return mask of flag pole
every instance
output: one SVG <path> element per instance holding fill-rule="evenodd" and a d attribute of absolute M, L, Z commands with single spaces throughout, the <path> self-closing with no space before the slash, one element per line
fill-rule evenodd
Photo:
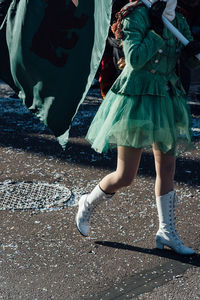
<path fill-rule="evenodd" d="M 177 28 L 173 25 L 172 24 L 166 17 L 162 16 L 162 18 L 163 22 L 166 26 L 175 36 L 185 47 L 189 42 Z M 149 0 L 141 0 L 149 9 L 151 6 L 151 4 Z M 195 56 L 200 60 L 200 53 Z"/>

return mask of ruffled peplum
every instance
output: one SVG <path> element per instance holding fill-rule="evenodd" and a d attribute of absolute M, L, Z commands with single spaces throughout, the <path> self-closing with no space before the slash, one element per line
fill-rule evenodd
<path fill-rule="evenodd" d="M 114 83 L 110 90 L 116 94 L 121 94 L 133 96 L 138 95 L 153 95 L 163 97 L 167 96 L 166 90 L 166 86 L 170 84 L 172 91 L 173 95 L 181 96 L 185 96 L 185 92 L 181 84 L 179 77 L 172 71 L 168 73 L 163 74 L 156 70 L 152 69 L 148 71 L 148 70 L 137 71 L 135 72 L 129 68 L 125 68 L 121 74 Z"/>

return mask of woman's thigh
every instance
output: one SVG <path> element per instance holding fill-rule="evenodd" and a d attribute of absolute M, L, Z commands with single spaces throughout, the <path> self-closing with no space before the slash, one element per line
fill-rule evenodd
<path fill-rule="evenodd" d="M 117 168 L 117 170 L 116 170 L 119 176 L 120 176 L 127 179 L 129 181 L 131 181 L 136 177 L 138 169 L 140 162 L 142 151 L 142 149 L 138 149 L 130 147 L 118 146 Z"/>
<path fill-rule="evenodd" d="M 155 163 L 155 167 L 157 176 L 161 177 L 172 178 L 174 177 L 176 160 L 176 157 L 167 153 L 166 154 L 161 151 L 153 146 L 153 151 Z"/>

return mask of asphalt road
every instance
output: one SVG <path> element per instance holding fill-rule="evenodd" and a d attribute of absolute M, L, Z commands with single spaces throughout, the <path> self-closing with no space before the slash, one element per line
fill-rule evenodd
<path fill-rule="evenodd" d="M 0 187 L 7 184 L 10 195 L 15 199 L 15 192 L 10 190 L 10 185 L 22 182 L 49 184 L 66 187 L 73 193 L 73 201 L 65 203 L 63 208 L 19 210 L 13 206 L 13 210 L 5 209 L 9 197 L 1 197 L 2 205 L 0 212 L 1 225 L 0 240 L 0 299 L 46 300 L 53 299 L 59 300 L 102 299 L 149 299 L 184 299 L 191 300 L 200 299 L 200 196 L 200 143 L 198 129 L 200 129 L 198 107 L 199 88 L 198 73 L 193 79 L 190 94 L 190 101 L 195 103 L 193 110 L 194 129 L 196 129 L 196 148 L 178 157 L 175 179 L 175 187 L 180 200 L 177 210 L 177 229 L 185 244 L 194 248 L 197 254 L 191 257 L 180 256 L 169 250 L 160 251 L 156 249 L 154 239 L 158 226 L 157 213 L 155 205 L 154 192 L 155 169 L 151 150 L 144 151 L 137 178 L 132 186 L 122 190 L 116 195 L 111 203 L 101 205 L 92 218 L 92 230 L 90 238 L 83 238 L 76 229 L 74 221 L 78 196 L 82 193 L 89 192 L 99 181 L 102 177 L 115 168 L 116 162 L 116 152 L 112 151 L 102 155 L 95 153 L 84 139 L 88 127 L 101 101 L 98 90 L 91 90 L 86 100 L 83 104 L 73 124 L 67 149 L 63 152 L 53 135 L 34 117 L 24 108 L 19 99 L 12 99 L 13 92 L 4 84 L 0 83 L 0 157 L 1 161 L 0 176 Z M 32 197 L 27 192 L 27 202 Z"/>

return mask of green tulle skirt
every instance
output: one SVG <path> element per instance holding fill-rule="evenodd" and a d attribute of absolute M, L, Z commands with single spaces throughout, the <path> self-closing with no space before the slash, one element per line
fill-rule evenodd
<path fill-rule="evenodd" d="M 114 148 L 118 146 L 124 146 L 136 148 L 145 148 L 150 147 L 154 144 L 156 148 L 161 150 L 162 152 L 174 155 L 188 149 L 191 145 L 190 114 L 188 106 L 185 97 L 170 97 L 170 94 L 165 97 L 146 95 L 138 96 L 134 96 L 115 94 L 110 90 L 98 110 L 91 124 L 87 134 L 86 139 L 90 142 L 93 149 L 98 152 L 105 152 L 110 148 Z"/>

